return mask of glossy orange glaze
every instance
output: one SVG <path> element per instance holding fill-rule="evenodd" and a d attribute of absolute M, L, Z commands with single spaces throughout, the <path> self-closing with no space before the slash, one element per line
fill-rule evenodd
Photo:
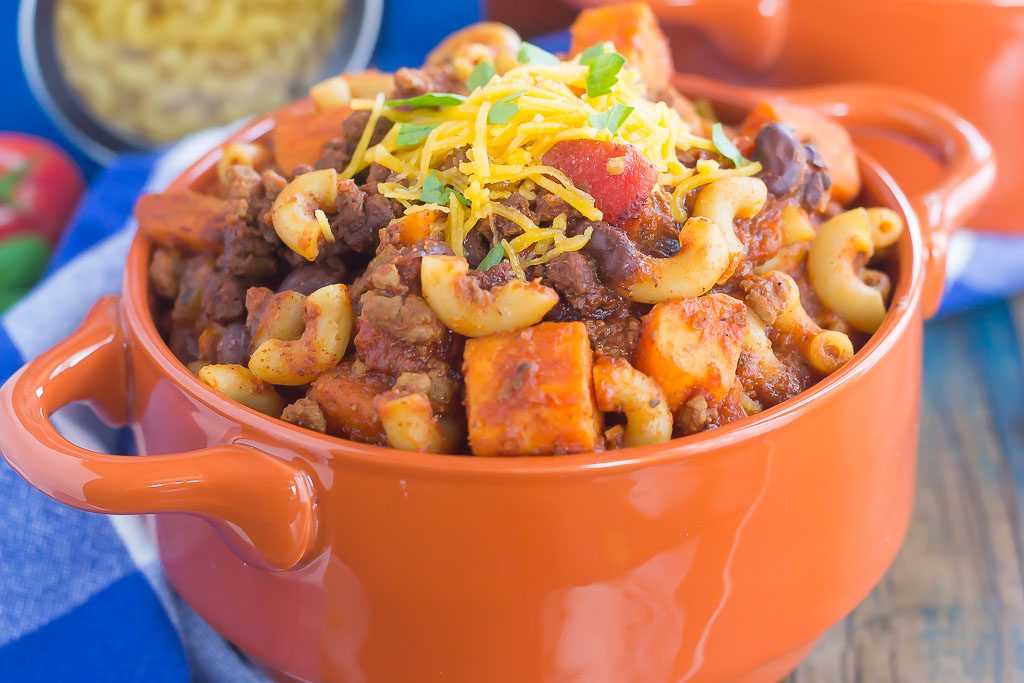
<path fill-rule="evenodd" d="M 173 585 L 215 628 L 281 678 L 320 681 L 737 681 L 774 682 L 794 666 L 820 635 L 862 599 L 882 575 L 899 547 L 910 513 L 915 468 L 924 294 L 941 288 L 941 273 L 925 246 L 980 199 L 992 174 L 985 146 L 962 121 L 918 112 L 911 122 L 949 151 L 943 180 L 920 224 L 911 204 L 874 162 L 862 157 L 866 201 L 900 211 L 908 225 L 894 256 L 898 277 L 890 312 L 880 329 L 851 363 L 806 392 L 753 418 L 661 445 L 596 454 L 516 458 L 430 456 L 353 443 L 303 430 L 234 404 L 200 384 L 172 355 L 155 330 L 147 305 L 148 243 L 137 238 L 129 254 L 120 316 L 112 299 L 104 300 L 73 338 L 29 364 L 0 390 L 0 451 L 34 486 L 68 504 L 105 513 L 186 511 L 154 516 L 162 562 Z M 76 399 L 93 400 L 110 416 L 132 423 L 141 450 L 147 457 L 96 456 L 61 441 L 47 421 L 50 411 Z M 177 188 L 201 185 L 216 164 L 213 152 L 175 182 Z M 865 121 L 885 108 L 886 98 L 845 93 Z M 753 102 L 744 94 L 722 90 L 715 104 L 739 110 Z M 262 119 L 238 135 L 243 140 L 266 134 L 271 122 Z M 803 100 L 825 108 L 838 102 L 811 94 Z"/>
<path fill-rule="evenodd" d="M 1024 232 L 1019 209 L 1019 187 L 1024 177 L 1024 92 L 1019 86 L 1024 80 L 1024 5 L 992 0 L 702 0 L 647 0 L 669 37 L 678 69 L 736 83 L 789 87 L 848 81 L 885 83 L 921 92 L 944 102 L 978 126 L 995 147 L 1001 170 L 995 188 L 970 224 L 983 229 Z M 941 172 L 933 157 L 906 140 L 894 145 L 894 137 L 873 131 L 853 129 L 855 139 L 888 169 L 909 195 L 925 190 Z M 618 0 L 564 0 L 578 9 L 608 4 Z"/>

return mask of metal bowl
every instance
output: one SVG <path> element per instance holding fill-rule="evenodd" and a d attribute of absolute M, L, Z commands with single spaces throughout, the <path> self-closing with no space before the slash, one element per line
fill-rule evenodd
<path fill-rule="evenodd" d="M 59 0 L 21 0 L 18 36 L 21 59 L 28 81 L 35 95 L 49 115 L 68 137 L 88 155 L 103 164 L 120 154 L 154 148 L 165 144 L 121 129 L 102 119 L 93 112 L 73 88 L 65 75 L 58 51 L 55 29 L 56 10 Z M 323 75 L 335 74 L 343 71 L 364 69 L 368 64 L 380 33 L 383 5 L 382 0 L 346 0 L 340 21 L 341 27 L 333 48 L 326 57 Z"/>

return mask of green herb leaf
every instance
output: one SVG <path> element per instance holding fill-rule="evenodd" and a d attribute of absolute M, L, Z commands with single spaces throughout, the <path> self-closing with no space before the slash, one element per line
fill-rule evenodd
<path fill-rule="evenodd" d="M 388 100 L 385 104 L 389 107 L 414 107 L 419 108 L 452 106 L 460 104 L 466 101 L 466 97 L 462 95 L 451 93 L 429 93 L 410 98 L 392 100 Z"/>
<path fill-rule="evenodd" d="M 429 134 L 433 130 L 441 124 L 421 124 L 401 123 L 399 127 L 396 142 L 397 146 L 406 146 L 418 144 L 424 140 Z"/>
<path fill-rule="evenodd" d="M 731 161 L 737 169 L 749 163 L 741 154 L 733 142 L 726 134 L 721 123 L 714 123 L 712 130 L 712 142 L 720 154 Z"/>
<path fill-rule="evenodd" d="M 533 44 L 524 41 L 521 46 L 517 56 L 518 62 L 522 64 L 528 63 L 551 66 L 559 64 L 560 60 L 553 54 Z"/>
<path fill-rule="evenodd" d="M 444 192 L 444 203 L 448 205 L 448 198 L 452 195 L 454 195 L 458 202 L 464 206 L 468 206 L 472 203 L 460 192 L 452 188 L 446 188 Z"/>
<path fill-rule="evenodd" d="M 488 112 L 487 123 L 493 125 L 499 125 L 506 124 L 519 110 L 519 106 L 513 100 L 517 99 L 527 92 L 526 90 L 521 90 L 510 94 L 500 99 L 494 103 Z"/>
<path fill-rule="evenodd" d="M 469 206 L 470 202 L 462 193 L 450 187 L 445 186 L 436 172 L 431 171 L 423 180 L 423 189 L 420 198 L 422 202 L 429 204 L 436 204 L 442 206 L 447 206 L 452 195 L 464 206 Z"/>
<path fill-rule="evenodd" d="M 493 246 L 477 267 L 478 271 L 484 272 L 497 265 L 504 259 L 505 251 L 502 245 L 500 243 Z"/>
<path fill-rule="evenodd" d="M 607 111 L 594 114 L 589 116 L 590 124 L 597 128 L 609 130 L 613 135 L 617 133 L 618 129 L 635 108 L 616 103 L 613 107 Z"/>
<path fill-rule="evenodd" d="M 618 81 L 618 75 L 625 63 L 625 59 L 622 55 L 612 52 L 595 56 L 588 65 L 587 86 L 587 95 L 591 98 L 609 94 L 612 88 Z"/>
<path fill-rule="evenodd" d="M 587 65 L 595 58 L 605 53 L 605 43 L 598 43 L 583 51 L 580 55 L 579 62 L 582 65 Z"/>
<path fill-rule="evenodd" d="M 476 89 L 482 87 L 488 83 L 497 73 L 495 66 L 489 59 L 478 63 L 473 69 L 467 79 L 466 83 L 467 87 L 471 92 Z"/>
<path fill-rule="evenodd" d="M 443 193 L 444 185 L 440 179 L 436 172 L 431 172 L 424 178 L 422 186 L 421 201 L 430 204 L 443 204 Z"/>

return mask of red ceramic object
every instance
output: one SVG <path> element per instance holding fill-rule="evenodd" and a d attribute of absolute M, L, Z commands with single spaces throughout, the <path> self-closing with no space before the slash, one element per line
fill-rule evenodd
<path fill-rule="evenodd" d="M 859 88 L 804 92 L 797 99 L 864 125 L 910 130 L 943 157 L 943 177 L 930 193 L 908 200 L 875 163 L 862 157 L 866 202 L 893 207 L 908 224 L 896 253 L 898 276 L 891 310 L 881 328 L 850 364 L 793 400 L 724 428 L 645 448 L 558 457 L 488 458 L 422 455 L 363 445 L 309 432 L 248 410 L 205 388 L 174 358 L 157 333 L 147 305 L 148 243 L 137 237 L 128 258 L 123 298 L 101 300 L 77 333 L 21 370 L 0 390 L 0 449 L 14 468 L 40 490 L 72 506 L 107 513 L 154 513 L 161 558 L 171 583 L 217 630 L 279 677 L 321 681 L 444 681 L 448 683 L 543 681 L 710 681 L 774 682 L 795 666 L 822 633 L 852 609 L 882 576 L 900 545 L 910 515 L 916 458 L 922 323 L 941 291 L 943 237 L 982 198 L 992 174 L 988 146 L 969 125 L 923 99 Z M 112 421 L 133 425 L 143 457 L 99 456 L 63 442 L 47 421 L 54 409 L 74 400 L 92 401 Z M 701 82 L 682 81 L 682 90 L 711 94 L 722 112 L 739 115 L 751 102 L 749 95 Z M 175 182 L 175 187 L 196 186 L 210 177 L 219 152 L 212 152 Z M 250 140 L 265 134 L 273 123 L 264 118 L 236 136 Z"/>
<path fill-rule="evenodd" d="M 974 123 L 993 142 L 1001 170 L 993 191 L 971 224 L 982 229 L 1024 233 L 1024 223 L 1018 207 L 1019 188 L 1024 181 L 1024 107 L 1024 4 L 994 0 L 716 0 L 647 0 L 669 37 L 676 64 L 681 70 L 735 83 L 790 87 L 849 81 L 870 81 L 915 90 L 942 101 Z M 878 131 L 853 130 L 856 141 L 884 165 L 908 193 L 925 190 L 941 171 L 927 150 L 896 146 Z M 571 7 L 582 8 L 611 4 L 620 0 L 565 0 Z M 547 5 L 541 0 L 533 0 L 534 10 Z"/>

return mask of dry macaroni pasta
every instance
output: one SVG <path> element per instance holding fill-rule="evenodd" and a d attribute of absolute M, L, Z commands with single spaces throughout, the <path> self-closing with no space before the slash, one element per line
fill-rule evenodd
<path fill-rule="evenodd" d="M 297 96 L 317 76 L 334 41 L 345 0 L 59 0 L 57 4 L 55 28 L 59 54 L 68 82 L 97 117 L 123 131 L 154 141 L 167 141 L 199 128 L 230 122 L 246 115 L 266 111 Z"/>

